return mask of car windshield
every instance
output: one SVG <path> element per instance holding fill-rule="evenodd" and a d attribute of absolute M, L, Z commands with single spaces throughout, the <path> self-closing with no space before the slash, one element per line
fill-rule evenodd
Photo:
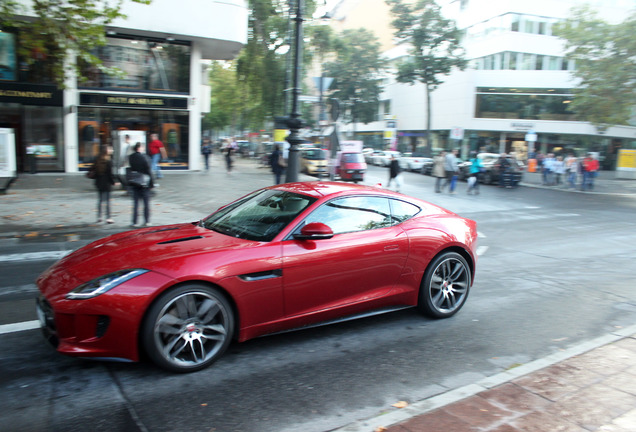
<path fill-rule="evenodd" d="M 256 241 L 270 241 L 305 209 L 314 202 L 315 198 L 285 191 L 262 189 L 220 210 L 201 221 L 201 226 L 229 236 Z"/>
<path fill-rule="evenodd" d="M 349 163 L 360 163 L 364 162 L 364 159 L 361 153 L 344 153 L 343 156 L 343 161 Z"/>
<path fill-rule="evenodd" d="M 304 153 L 303 157 L 306 159 L 311 160 L 325 160 L 326 158 L 326 153 L 324 150 L 320 149 L 312 149 L 310 150 L 305 150 Z"/>

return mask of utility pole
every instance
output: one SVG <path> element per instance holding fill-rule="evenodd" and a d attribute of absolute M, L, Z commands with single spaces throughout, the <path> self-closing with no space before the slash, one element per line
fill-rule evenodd
<path fill-rule="evenodd" d="M 287 121 L 287 124 L 290 131 L 287 140 L 290 144 L 286 177 L 286 182 L 294 182 L 298 181 L 299 165 L 299 153 L 298 146 L 301 142 L 299 131 L 302 126 L 302 122 L 300 116 L 298 102 L 301 65 L 300 59 L 302 46 L 302 12 L 303 0 L 298 0 L 296 5 L 295 30 L 294 59 L 292 98 L 292 106 L 291 113 Z"/>

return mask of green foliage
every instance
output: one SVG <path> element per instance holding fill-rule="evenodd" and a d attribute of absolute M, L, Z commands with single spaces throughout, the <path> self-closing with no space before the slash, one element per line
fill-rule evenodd
<path fill-rule="evenodd" d="M 398 82 L 412 84 L 419 82 L 423 83 L 426 91 L 427 111 L 427 149 L 430 154 L 430 142 L 431 112 L 430 93 L 436 89 L 442 82 L 442 77 L 450 74 L 454 68 L 464 70 L 467 64 L 460 43 L 461 34 L 453 21 L 445 18 L 441 13 L 440 8 L 434 0 L 418 0 L 414 1 L 400 0 L 386 0 L 394 17 L 392 24 L 396 30 L 395 35 L 400 41 L 409 45 L 409 57 L 401 61 L 397 66 L 396 78 Z"/>
<path fill-rule="evenodd" d="M 407 2 L 403 0 L 387 0 L 395 19 L 391 23 L 396 30 L 395 35 L 400 41 L 410 44 L 410 57 L 398 65 L 398 72 L 396 76 L 399 82 L 413 84 L 418 81 L 424 83 L 428 90 L 433 90 L 442 83 L 441 76 L 450 74 L 454 68 L 464 69 L 468 63 L 463 56 L 463 51 L 460 45 L 460 32 L 453 21 L 443 17 L 438 6 L 434 0 L 419 0 L 415 2 Z"/>
<path fill-rule="evenodd" d="M 104 26 L 111 24 L 115 19 L 125 17 L 120 11 L 124 0 L 106 0 L 98 2 L 90 0 L 32 0 L 31 5 L 31 13 L 36 19 L 28 19 L 20 17 L 24 10 L 17 2 L 9 0 L 0 0 L 0 22 L 4 28 L 17 31 L 19 40 L 19 56 L 28 65 L 45 60 L 53 75 L 55 81 L 60 87 L 64 87 L 64 80 L 73 69 L 79 73 L 78 64 L 82 62 L 99 68 L 111 74 L 118 71 L 104 67 L 100 59 L 92 54 L 97 47 L 105 45 L 106 40 Z M 79 61 L 77 64 L 69 65 L 68 56 L 74 52 Z M 151 0 L 131 0 L 138 3 L 150 4 Z"/>
<path fill-rule="evenodd" d="M 362 29 L 346 29 L 332 41 L 336 57 L 334 60 L 323 65 L 324 75 L 335 78 L 331 88 L 331 96 L 337 99 L 347 107 L 353 121 L 367 123 L 377 120 L 378 105 L 381 92 L 381 72 L 385 69 L 380 56 L 380 45 L 376 37 L 370 30 Z"/>
<path fill-rule="evenodd" d="M 288 0 L 249 0 L 248 42 L 238 57 L 236 65 L 237 81 L 242 84 L 243 108 L 241 126 L 246 127 L 257 128 L 261 127 L 266 119 L 285 114 L 285 89 L 291 86 L 290 79 L 286 72 L 288 59 L 289 47 L 293 38 L 293 23 L 289 20 L 290 12 L 290 3 L 296 3 Z M 311 15 L 315 7 L 314 0 L 304 0 L 305 7 L 302 12 L 305 18 Z M 294 18 L 296 10 L 294 9 L 290 14 Z"/>
<path fill-rule="evenodd" d="M 580 84 L 574 91 L 574 99 L 570 107 L 581 120 L 588 121 L 597 126 L 605 127 L 613 125 L 627 125 L 632 117 L 636 92 L 636 12 L 627 18 L 624 22 L 614 25 L 602 21 L 593 10 L 586 6 L 573 9 L 573 17 L 554 27 L 553 33 L 566 40 L 567 58 L 576 61 L 575 76 L 580 79 Z"/>

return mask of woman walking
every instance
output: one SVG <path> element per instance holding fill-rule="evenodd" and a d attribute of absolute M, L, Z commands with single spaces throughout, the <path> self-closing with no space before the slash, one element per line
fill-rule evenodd
<path fill-rule="evenodd" d="M 111 218 L 110 197 L 110 193 L 112 189 L 112 186 L 117 184 L 112 171 L 113 165 L 112 161 L 113 147 L 109 145 L 101 147 L 100 152 L 94 165 L 95 175 L 95 184 L 98 190 L 97 217 L 97 221 L 98 223 L 102 221 L 102 209 L 104 209 L 104 214 L 106 218 L 106 223 L 111 224 L 115 221 Z"/>
<path fill-rule="evenodd" d="M 444 165 L 445 165 L 445 160 L 446 152 L 442 150 L 434 159 L 432 173 L 436 179 L 435 184 L 435 193 L 441 193 L 441 183 L 444 178 L 446 178 L 446 173 Z"/>

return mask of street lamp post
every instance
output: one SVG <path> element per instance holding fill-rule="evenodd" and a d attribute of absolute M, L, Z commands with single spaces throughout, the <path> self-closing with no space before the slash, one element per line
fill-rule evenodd
<path fill-rule="evenodd" d="M 294 65 L 292 89 L 292 107 L 290 115 L 287 121 L 287 125 L 290 131 L 287 140 L 290 144 L 286 177 L 286 182 L 293 182 L 298 181 L 299 165 L 299 155 L 298 146 L 301 142 L 299 131 L 302 126 L 298 105 L 299 87 L 299 83 L 301 67 L 301 62 L 300 60 L 302 44 L 302 12 L 303 0 L 296 0 L 295 34 L 294 55 Z"/>

